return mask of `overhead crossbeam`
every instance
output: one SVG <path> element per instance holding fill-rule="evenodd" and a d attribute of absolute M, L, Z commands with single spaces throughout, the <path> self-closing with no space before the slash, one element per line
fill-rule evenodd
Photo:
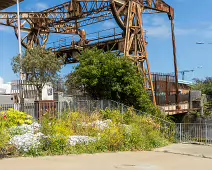
<path fill-rule="evenodd" d="M 81 38 L 78 44 L 82 47 L 87 43 L 86 38 L 86 32 L 80 28 L 93 24 L 114 18 L 123 31 L 124 47 L 123 51 L 125 56 L 133 60 L 138 67 L 140 72 L 144 75 L 145 81 L 144 83 L 146 88 L 150 90 L 152 93 L 154 104 L 155 100 L 150 69 L 150 65 L 148 59 L 148 55 L 146 47 L 147 43 L 145 39 L 142 16 L 145 13 L 151 14 L 158 13 L 166 13 L 171 21 L 172 37 L 174 59 L 176 83 L 177 84 L 178 79 L 176 59 L 176 45 L 174 31 L 174 9 L 162 0 L 73 0 L 40 12 L 25 12 L 20 14 L 21 26 L 22 31 L 28 32 L 26 36 L 22 38 L 22 45 L 26 48 L 31 48 L 38 45 L 44 47 L 45 47 L 50 33 L 69 34 L 78 34 Z M 3 25 L 13 27 L 17 33 L 17 14 L 14 12 L 0 12 L 0 25 Z M 178 95 L 178 87 L 176 84 L 176 92 Z M 176 102 L 178 99 L 176 94 L 176 96 Z"/>
<path fill-rule="evenodd" d="M 42 12 L 24 12 L 20 13 L 21 27 L 21 31 L 28 32 L 26 36 L 22 38 L 22 45 L 26 48 L 30 48 L 34 45 L 39 45 L 45 48 L 47 38 L 50 33 L 71 34 L 77 34 L 81 37 L 83 42 L 85 39 L 85 31 L 80 30 L 81 27 L 114 18 L 113 17 L 110 8 L 110 3 L 106 1 L 99 2 L 92 2 L 88 4 L 88 2 L 81 2 L 83 3 L 75 2 L 71 2 L 60 5 L 51 9 L 46 10 Z M 0 25 L 3 25 L 13 27 L 17 33 L 17 12 L 0 12 Z M 44 36 L 45 41 L 42 41 Z M 42 37 L 41 39 L 38 37 Z"/>
<path fill-rule="evenodd" d="M 16 4 L 17 4 L 17 0 L 0 0 L 0 10 L 3 10 L 12 6 Z M 19 2 L 25 1 L 23 0 L 19 0 Z"/>

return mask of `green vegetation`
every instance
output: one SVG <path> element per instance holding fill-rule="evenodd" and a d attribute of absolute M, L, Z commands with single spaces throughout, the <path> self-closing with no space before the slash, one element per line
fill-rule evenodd
<path fill-rule="evenodd" d="M 192 88 L 195 90 L 201 90 L 203 94 L 209 95 L 212 96 L 212 77 L 206 77 L 205 80 L 195 79 L 194 80 L 195 82 Z"/>
<path fill-rule="evenodd" d="M 192 85 L 192 89 L 197 90 L 199 90 L 203 93 L 201 94 L 205 94 L 211 97 L 212 100 L 212 77 L 207 77 L 203 80 L 198 79 L 194 79 L 195 82 L 193 86 Z M 199 111 L 193 111 L 190 116 L 191 117 L 195 119 L 196 118 L 200 117 L 211 117 L 212 115 L 212 101 L 209 100 L 208 102 L 204 103 L 204 115 L 202 116 L 201 115 Z"/>
<path fill-rule="evenodd" d="M 2 117 L 0 117 L 6 121 L 1 121 L 2 124 L 8 128 L 14 127 L 15 126 L 19 126 L 25 124 L 32 124 L 33 122 L 32 116 L 26 114 L 26 113 L 15 110 L 11 108 L 9 110 L 5 112 L 1 112 Z"/>
<path fill-rule="evenodd" d="M 43 87 L 48 83 L 50 83 L 54 84 L 58 79 L 58 72 L 60 71 L 61 67 L 61 62 L 53 52 L 49 50 L 46 50 L 40 47 L 34 47 L 34 48 L 26 50 L 20 64 L 20 61 L 19 56 L 14 57 L 11 64 L 14 72 L 15 73 L 19 74 L 22 67 L 22 72 L 27 75 L 26 76 L 26 80 L 37 88 L 38 94 L 39 99 L 41 99 L 41 95 Z"/>
<path fill-rule="evenodd" d="M 74 88 L 84 91 L 94 99 L 111 99 L 132 106 L 146 114 L 142 115 L 137 115 L 134 109 L 129 109 L 124 114 L 117 110 L 108 110 L 95 112 L 91 114 L 75 112 L 64 112 L 59 118 L 47 112 L 40 121 L 40 125 L 25 113 L 16 111 L 11 109 L 1 114 L 0 135 L 4 139 L 0 141 L 0 151 L 4 154 L 15 156 L 29 156 L 50 155 L 73 154 L 115 151 L 148 150 L 166 145 L 174 139 L 174 134 L 170 132 L 172 128 L 171 123 L 161 120 L 166 117 L 152 103 L 149 96 L 144 87 L 144 77 L 137 71 L 137 67 L 132 64 L 132 62 L 125 57 L 118 57 L 113 53 L 109 52 L 103 53 L 103 51 L 95 49 L 89 49 L 82 53 L 80 57 L 80 65 L 76 67 L 76 71 L 68 76 L 66 84 L 69 89 Z M 12 64 L 14 73 L 18 73 L 22 64 L 23 71 L 27 76 L 27 80 L 37 87 L 40 98 L 41 91 L 44 85 L 49 82 L 53 82 L 58 78 L 57 73 L 60 69 L 60 62 L 52 52 L 37 47 L 26 51 L 21 64 L 18 57 L 14 57 Z M 153 117 L 157 116 L 161 118 Z"/>
<path fill-rule="evenodd" d="M 116 110 L 108 110 L 97 112 L 90 114 L 75 112 L 70 113 L 68 112 L 63 114 L 60 120 L 49 113 L 46 113 L 41 120 L 41 124 L 35 123 L 28 125 L 23 124 L 28 116 L 24 116 L 11 119 L 5 119 L 4 114 L 1 114 L 0 135 L 1 139 L 0 144 L 0 152 L 9 154 L 12 156 L 37 156 L 69 154 L 74 154 L 87 153 L 124 151 L 139 150 L 149 150 L 166 145 L 170 142 L 173 136 L 168 136 L 168 131 L 170 127 L 164 131 L 162 121 L 157 121 L 149 117 L 136 115 L 132 109 L 129 109 L 126 113 L 122 114 Z M 5 115 L 8 117 L 13 114 L 10 113 Z M 8 111 L 12 113 L 12 110 Z M 27 114 L 21 113 L 23 115 Z"/>
<path fill-rule="evenodd" d="M 76 71 L 67 76 L 68 79 L 66 83 L 69 89 L 74 87 L 81 90 L 85 92 L 94 99 L 109 99 L 123 103 L 129 106 L 133 106 L 137 109 L 150 113 L 155 114 L 159 112 L 154 107 L 147 92 L 144 87 L 144 79 L 142 75 L 137 71 L 137 66 L 133 65 L 131 60 L 127 59 L 127 57 L 117 57 L 116 53 L 108 52 L 104 52 L 95 48 L 84 51 L 80 57 L 80 65 L 76 67 Z"/>

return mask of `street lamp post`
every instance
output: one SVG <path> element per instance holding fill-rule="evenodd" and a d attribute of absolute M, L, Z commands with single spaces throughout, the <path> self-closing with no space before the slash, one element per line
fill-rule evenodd
<path fill-rule="evenodd" d="M 23 80 L 22 67 L 22 54 L 21 39 L 21 29 L 20 14 L 20 4 L 19 0 L 17 0 L 17 13 L 18 27 L 18 40 L 19 52 L 20 66 L 21 66 L 20 73 L 20 80 Z"/>
<path fill-rule="evenodd" d="M 24 103 L 23 88 L 23 78 L 22 63 L 22 53 L 21 38 L 21 28 L 20 13 L 20 4 L 19 0 L 17 0 L 17 12 L 18 28 L 18 42 L 19 52 L 20 68 L 20 78 L 19 89 L 20 103 L 20 107 L 17 109 L 20 109 L 20 111 L 24 111 Z"/>

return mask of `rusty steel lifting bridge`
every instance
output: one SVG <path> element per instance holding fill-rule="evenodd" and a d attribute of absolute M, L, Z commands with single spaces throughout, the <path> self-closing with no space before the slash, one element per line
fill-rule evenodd
<path fill-rule="evenodd" d="M 40 46 L 45 48 L 50 47 L 51 49 L 64 57 L 66 63 L 77 62 L 80 49 L 84 49 L 89 47 L 96 46 L 105 50 L 119 50 L 125 56 L 133 60 L 134 63 L 138 66 L 138 70 L 145 76 L 145 85 L 146 89 L 150 90 L 153 98 L 153 102 L 155 103 L 155 99 L 152 78 L 150 71 L 150 64 L 148 59 L 147 44 L 145 37 L 145 32 L 143 26 L 143 14 L 150 14 L 163 13 L 167 14 L 171 23 L 172 39 L 175 71 L 176 91 L 178 95 L 178 73 L 176 58 L 176 47 L 174 31 L 174 9 L 162 0 L 73 0 L 39 12 L 20 12 L 21 27 L 21 31 L 27 33 L 21 40 L 22 46 L 27 49 L 36 46 Z M 115 28 L 113 29 L 96 32 L 96 38 L 88 38 L 89 36 L 83 28 L 89 25 L 105 21 L 111 19 L 115 19 L 120 29 Z M 17 29 L 17 12 L 0 12 L 0 25 L 10 26 L 14 28 L 16 36 L 18 36 Z M 48 44 L 48 39 L 50 34 L 70 34 L 79 35 L 80 39 L 76 41 L 73 39 L 64 39 L 59 42 L 52 43 L 52 45 Z M 176 102 L 179 103 L 179 98 L 176 94 Z M 101 32 L 109 32 L 106 34 L 101 35 Z"/>

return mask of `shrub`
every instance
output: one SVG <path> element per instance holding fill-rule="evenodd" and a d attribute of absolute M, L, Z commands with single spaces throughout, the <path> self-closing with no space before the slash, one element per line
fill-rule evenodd
<path fill-rule="evenodd" d="M 0 155 L 4 155 L 5 154 L 5 150 L 7 147 L 8 141 L 9 143 L 9 134 L 4 122 L 4 120 L 0 115 L 0 140 L 1 138 L 0 143 Z"/>
<path fill-rule="evenodd" d="M 33 123 L 33 119 L 32 116 L 31 116 L 26 113 L 15 110 L 11 108 L 9 110 L 5 112 L 1 112 L 2 118 L 3 116 L 4 121 L 3 121 L 8 128 L 16 126 L 19 126 L 25 124 L 31 124 Z"/>
<path fill-rule="evenodd" d="M 48 114 L 48 113 L 42 118 L 42 122 L 41 131 L 44 135 L 49 136 L 59 136 L 57 135 L 68 136 L 73 135 L 74 133 L 72 129 L 72 125 L 68 120 L 64 121 L 66 120 L 62 120 L 55 118 L 50 118 Z"/>
<path fill-rule="evenodd" d="M 15 146 L 20 155 L 29 155 L 33 156 L 44 155 L 53 155 L 70 154 L 89 153 L 113 151 L 143 150 L 150 150 L 153 148 L 166 145 L 169 141 L 165 138 L 166 132 L 161 134 L 161 126 L 160 121 L 156 121 L 151 117 L 138 115 L 130 108 L 124 115 L 117 110 L 109 110 L 101 111 L 90 115 L 83 113 L 75 112 L 63 114 L 60 119 L 53 117 L 50 113 L 46 113 L 42 118 L 40 127 L 36 122 L 31 125 L 26 125 L 10 128 L 11 137 L 6 138 L 0 143 L 0 148 L 5 148 L 9 140 L 11 141 L 11 147 Z M 8 133 L 5 129 L 16 124 L 20 126 L 20 121 L 16 121 L 16 118 L 20 119 L 19 115 L 13 119 L 10 113 L 10 117 L 6 121 L 12 121 L 1 125 L 0 137 Z M 39 135 L 40 137 L 33 142 L 31 139 Z M 24 121 L 27 116 L 22 113 L 21 116 Z M 19 142 L 23 137 L 25 141 Z M 1 117 L 3 123 L 5 117 Z M 29 143 L 33 143 L 33 146 Z"/>

